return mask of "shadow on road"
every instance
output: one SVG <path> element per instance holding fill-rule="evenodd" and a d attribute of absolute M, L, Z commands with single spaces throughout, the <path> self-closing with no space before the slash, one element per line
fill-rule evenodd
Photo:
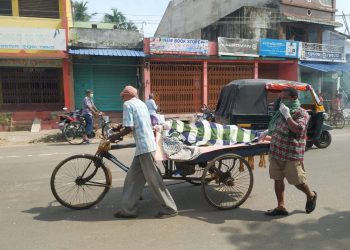
<path fill-rule="evenodd" d="M 218 210 L 210 206 L 204 198 L 200 187 L 191 185 L 186 183 L 182 183 L 177 185 L 168 185 L 169 189 L 175 200 L 178 206 L 179 212 L 179 216 L 212 224 L 220 225 L 220 229 L 221 233 L 226 234 L 229 241 L 238 249 L 286 249 L 286 247 L 290 249 L 348 249 L 350 242 L 350 211 L 336 211 L 329 208 L 328 210 L 329 214 L 317 219 L 313 216 L 309 220 L 304 211 L 299 210 L 291 211 L 286 221 L 283 217 L 269 217 L 264 215 L 264 211 L 254 210 L 242 207 L 232 210 Z M 96 206 L 87 210 L 72 210 L 64 207 L 55 201 L 50 202 L 47 207 L 34 207 L 21 212 L 34 215 L 34 220 L 45 221 L 83 221 L 87 222 L 102 221 L 109 221 L 118 220 L 113 217 L 113 213 L 118 210 L 118 204 L 122 191 L 122 187 L 117 187 L 111 189 L 104 199 Z M 153 215 L 157 213 L 158 208 L 157 203 L 150 191 L 146 188 L 143 194 L 143 200 L 139 201 L 139 217 L 132 221 L 153 219 Z M 299 222 L 295 222 L 291 219 L 301 213 L 306 217 L 300 221 L 300 217 L 295 217 Z"/>
<path fill-rule="evenodd" d="M 166 183 L 177 204 L 180 216 L 182 216 L 201 221 L 213 224 L 223 224 L 227 221 L 237 221 L 260 222 L 277 220 L 282 217 L 268 217 L 264 215 L 264 211 L 253 210 L 245 208 L 239 208 L 232 210 L 219 210 L 211 206 L 205 199 L 201 191 L 201 187 L 182 182 L 167 181 Z M 33 219 L 44 221 L 60 221 L 64 220 L 79 221 L 105 221 L 114 220 L 113 213 L 118 210 L 118 205 L 122 190 L 122 187 L 113 187 L 100 203 L 91 208 L 82 210 L 74 210 L 64 207 L 56 201 L 51 201 L 47 207 L 34 207 L 22 212 L 35 215 Z M 150 219 L 156 214 L 159 208 L 158 203 L 153 196 L 150 190 L 146 187 L 143 193 L 143 199 L 138 202 L 139 211 L 139 215 L 138 219 Z M 291 212 L 290 216 L 299 213 L 304 213 L 306 212 L 297 210 Z"/>
<path fill-rule="evenodd" d="M 245 230 L 240 227 L 222 227 L 221 231 L 226 234 L 229 240 L 239 249 L 349 249 L 350 239 L 350 233 L 349 229 L 350 225 L 350 211 L 339 211 L 322 217 L 317 220 L 309 220 L 295 224 L 290 224 L 277 221 L 273 221 L 268 223 L 261 223 L 251 222 Z"/>

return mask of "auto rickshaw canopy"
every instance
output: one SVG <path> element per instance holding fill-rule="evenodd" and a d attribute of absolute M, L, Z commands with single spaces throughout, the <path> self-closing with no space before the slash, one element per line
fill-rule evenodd
<path fill-rule="evenodd" d="M 221 91 L 216 108 L 215 114 L 219 116 L 242 115 L 259 115 L 266 114 L 268 109 L 268 100 L 267 96 L 269 91 L 279 92 L 288 87 L 292 87 L 299 91 L 311 91 L 315 102 L 319 105 L 319 100 L 317 96 L 314 92 L 311 85 L 304 83 L 292 81 L 271 79 L 244 79 L 240 80 L 235 80 L 226 85 Z"/>

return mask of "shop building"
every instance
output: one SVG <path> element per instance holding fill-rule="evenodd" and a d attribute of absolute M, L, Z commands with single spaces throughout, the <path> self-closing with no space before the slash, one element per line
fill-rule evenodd
<path fill-rule="evenodd" d="M 82 101 L 85 96 L 85 89 L 92 89 L 94 92 L 94 102 L 98 109 L 108 114 L 113 121 L 119 121 L 122 115 L 123 102 L 119 94 L 126 85 L 132 85 L 137 88 L 141 88 L 142 76 L 142 64 L 144 56 L 142 48 L 142 35 L 137 31 L 121 30 L 115 29 L 115 25 L 86 22 L 76 22 L 70 30 L 69 53 L 71 57 L 74 87 L 73 90 L 72 106 L 76 109 L 82 108 Z"/>
<path fill-rule="evenodd" d="M 71 84 L 70 77 L 69 57 L 66 52 L 69 21 L 70 17 L 70 1 L 64 0 L 31 1 L 11 0 L 2 0 L 0 4 L 0 112 L 11 117 L 12 123 L 8 126 L 15 126 L 15 123 L 30 126 L 35 117 L 45 120 L 50 120 L 52 112 L 60 110 L 65 106 L 70 107 Z M 51 123 L 47 122 L 46 128 L 51 128 Z"/>
<path fill-rule="evenodd" d="M 206 104 L 212 108 L 215 108 L 219 94 L 223 86 L 234 80 L 241 79 L 263 78 L 282 79 L 295 81 L 298 77 L 298 61 L 294 59 L 271 57 L 259 57 L 258 50 L 259 42 L 239 39 L 224 42 L 228 47 L 237 49 L 223 51 L 220 44 L 206 40 L 169 38 L 152 38 L 144 40 L 144 50 L 146 55 L 144 67 L 144 86 L 145 98 L 151 92 L 155 94 L 155 99 L 161 110 L 166 116 L 175 117 L 193 116 L 193 112 L 198 112 L 201 105 Z M 250 42 L 252 45 L 250 49 L 243 49 L 241 46 Z"/>
<path fill-rule="evenodd" d="M 170 2 L 160 23 L 155 34 L 157 39 L 170 37 L 208 40 L 210 45 L 216 43 L 219 51 L 206 57 L 195 58 L 180 56 L 168 56 L 149 53 L 150 70 L 153 64 L 161 62 L 169 64 L 173 61 L 188 61 L 197 62 L 197 69 L 201 75 L 202 86 L 196 91 L 203 93 L 196 103 L 201 102 L 215 105 L 219 89 L 232 80 L 246 78 L 263 78 L 302 81 L 312 84 L 316 90 L 320 90 L 321 76 L 309 72 L 315 70 L 307 66 L 314 63 L 322 63 L 322 61 L 317 61 L 317 57 L 327 54 L 325 64 L 334 63 L 333 67 L 344 67 L 340 64 L 344 62 L 344 38 L 333 40 L 337 35 L 334 29 L 342 24 L 335 22 L 336 1 L 321 0 L 317 1 L 262 0 L 256 1 L 247 0 L 241 1 L 230 1 L 208 0 L 201 1 L 191 0 L 175 0 Z M 150 82 L 149 91 L 153 91 L 152 86 L 157 85 L 155 81 L 159 76 L 172 78 L 165 73 L 155 75 L 151 72 L 147 78 Z M 196 104 L 186 103 L 183 107 L 191 111 Z M 220 51 L 220 46 L 226 46 L 230 52 Z M 178 98 L 180 104 L 188 97 Z M 251 54 L 253 46 L 259 50 Z M 186 77 L 181 74 L 177 74 L 178 77 Z M 169 98 L 163 98 L 165 102 Z M 243 69 L 244 74 L 239 72 Z M 165 88 L 160 88 L 161 92 Z M 250 48 L 247 52 L 246 48 Z"/>

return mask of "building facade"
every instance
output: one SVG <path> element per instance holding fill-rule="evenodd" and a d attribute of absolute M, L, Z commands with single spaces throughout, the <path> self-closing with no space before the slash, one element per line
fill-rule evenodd
<path fill-rule="evenodd" d="M 132 85 L 139 88 L 142 81 L 142 64 L 144 56 L 142 44 L 142 35 L 137 31 L 119 30 L 112 24 L 105 24 L 85 22 L 76 22 L 70 30 L 69 53 L 71 57 L 74 87 L 73 92 L 74 97 L 72 101 L 74 107 L 79 110 L 82 106 L 82 101 L 85 95 L 85 89 L 92 89 L 94 92 L 94 101 L 99 110 L 106 112 L 115 121 L 120 119 L 123 106 L 123 102 L 119 95 L 126 85 Z"/>
<path fill-rule="evenodd" d="M 155 35 L 159 38 L 166 37 L 176 37 L 207 40 L 218 45 L 218 52 L 215 58 L 208 58 L 208 65 L 212 61 L 221 67 L 239 68 L 243 65 L 250 65 L 250 74 L 238 74 L 238 78 L 264 78 L 292 80 L 310 83 L 320 93 L 322 89 L 334 95 L 343 72 L 347 69 L 343 64 L 346 60 L 344 51 L 345 37 L 335 32 L 334 28 L 341 25 L 335 21 L 336 1 L 330 0 L 292 0 L 225 1 L 213 0 L 196 1 L 192 0 L 173 0 L 169 4 Z M 210 100 L 218 93 L 207 87 L 207 98 L 204 90 L 202 101 L 212 104 L 215 102 Z M 207 83 L 203 83 L 203 86 L 209 86 L 218 82 L 210 76 L 211 72 L 207 70 Z M 223 81 L 215 88 L 219 89 L 230 81 Z M 154 56 L 150 55 L 150 61 L 158 59 Z M 258 47 L 257 51 L 252 51 L 253 46 Z M 150 77 L 150 87 L 154 83 Z M 325 75 L 324 68 L 328 69 Z M 230 76 L 233 80 L 237 78 Z M 226 75 L 222 73 L 218 75 Z"/>
<path fill-rule="evenodd" d="M 0 3 L 0 107 L 1 113 L 7 112 L 12 115 L 13 120 L 21 120 L 19 113 L 30 123 L 34 117 L 39 116 L 38 112 L 50 116 L 50 111 L 55 111 L 60 110 L 65 106 L 70 107 L 71 93 L 70 73 L 69 64 L 69 57 L 67 53 L 67 43 L 69 20 L 71 20 L 70 1 L 66 0 L 27 1 L 21 0 L 2 0 Z"/>
<path fill-rule="evenodd" d="M 177 116 L 178 114 L 189 115 L 199 111 L 202 104 L 208 104 L 212 109 L 216 107 L 218 97 L 223 86 L 234 80 L 241 79 L 271 78 L 272 79 L 284 79 L 294 81 L 298 79 L 298 64 L 297 60 L 265 57 L 266 58 L 259 58 L 257 52 L 258 43 L 254 44 L 251 50 L 256 52 L 250 52 L 249 57 L 244 57 L 235 55 L 225 56 L 220 56 L 220 44 L 206 40 L 192 39 L 152 38 L 144 40 L 144 49 L 146 56 L 144 70 L 144 80 L 143 85 L 146 98 L 151 91 L 155 96 L 155 100 L 160 107 L 162 112 L 170 116 Z M 240 39 L 232 45 L 241 45 L 245 46 L 248 42 L 245 40 Z"/>
<path fill-rule="evenodd" d="M 3 111 L 15 112 L 16 111 L 39 111 L 56 110 L 60 109 L 64 106 L 70 106 L 70 95 L 69 66 L 68 55 L 66 51 L 67 32 L 70 9 L 70 1 L 62 0 L 47 0 L 44 5 L 41 1 L 3 0 L 0 4 L 0 82 L 1 86 L 0 91 L 0 109 Z"/>

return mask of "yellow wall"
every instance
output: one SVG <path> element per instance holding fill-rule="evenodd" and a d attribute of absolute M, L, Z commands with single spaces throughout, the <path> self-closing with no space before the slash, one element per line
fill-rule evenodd
<path fill-rule="evenodd" d="M 10 27 L 19 28 L 49 28 L 58 29 L 62 28 L 62 24 L 60 19 L 40 18 L 27 17 L 9 16 L 0 16 L 0 27 L 5 28 L 3 27 L 12 28 Z"/>
<path fill-rule="evenodd" d="M 72 22 L 71 7 L 70 0 L 59 0 L 60 19 L 43 18 L 25 17 L 20 17 L 19 15 L 18 0 L 12 0 L 12 16 L 0 16 L 0 27 L 5 28 L 3 27 L 9 28 L 13 27 L 14 28 L 46 28 L 59 29 L 63 29 L 62 17 L 67 16 L 69 26 Z M 25 52 L 32 54 L 43 53 L 51 53 L 55 51 L 31 51 L 29 50 Z M 0 53 L 18 53 L 18 50 L 4 50 L 0 49 Z M 67 10 L 66 15 L 64 15 L 63 10 L 63 1 L 65 1 L 67 6 L 66 7 Z"/>

